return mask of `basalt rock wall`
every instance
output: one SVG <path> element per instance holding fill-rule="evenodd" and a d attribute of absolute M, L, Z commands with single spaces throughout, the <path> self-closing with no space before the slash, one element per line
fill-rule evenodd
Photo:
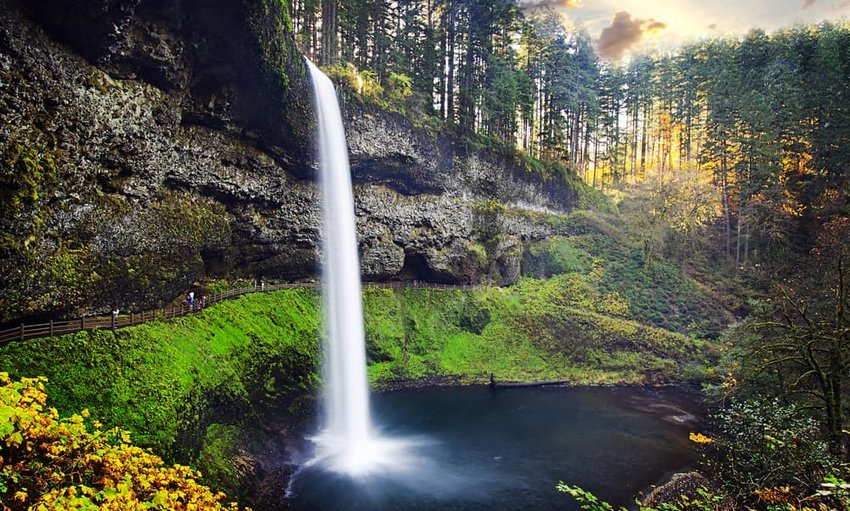
<path fill-rule="evenodd" d="M 294 280 L 315 278 L 321 225 L 312 139 L 314 123 L 305 66 L 295 46 L 285 0 L 0 0 L 0 322 L 29 318 L 160 306 L 205 277 L 257 277 Z M 549 235 L 549 228 L 525 215 L 505 211 L 569 211 L 578 192 L 567 180 L 543 178 L 494 153 L 477 151 L 449 136 L 437 136 L 414 126 L 408 119 L 348 100 L 345 105 L 364 277 L 373 280 L 400 279 L 506 284 L 517 279 L 526 245 Z"/>

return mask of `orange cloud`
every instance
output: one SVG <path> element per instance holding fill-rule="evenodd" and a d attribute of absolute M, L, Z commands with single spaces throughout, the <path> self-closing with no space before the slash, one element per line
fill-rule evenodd
<path fill-rule="evenodd" d="M 652 19 L 644 19 L 632 18 L 631 14 L 625 11 L 621 11 L 616 13 L 610 26 L 603 29 L 597 42 L 597 48 L 600 55 L 605 58 L 612 59 L 618 59 L 642 39 L 645 34 L 651 35 L 659 33 L 668 27 L 665 23 Z"/>

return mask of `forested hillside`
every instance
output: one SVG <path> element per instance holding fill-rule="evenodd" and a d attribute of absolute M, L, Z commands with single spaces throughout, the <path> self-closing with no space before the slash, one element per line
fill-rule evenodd
<path fill-rule="evenodd" d="M 716 220 L 723 234 L 717 241 L 725 255 L 738 263 L 785 260 L 789 254 L 807 251 L 814 239 L 808 225 L 846 210 L 850 148 L 850 28 L 845 22 L 793 27 L 771 34 L 756 29 L 742 37 L 714 38 L 686 45 L 666 54 L 637 55 L 624 62 L 608 62 L 597 57 L 591 36 L 567 29 L 558 11 L 550 8 L 523 9 L 514 1 L 453 0 L 353 2 L 306 0 L 292 2 L 292 22 L 301 50 L 318 59 L 359 96 L 473 138 L 482 143 L 514 148 L 529 157 L 572 168 L 597 189 L 661 179 L 681 188 L 686 201 L 674 219 L 663 207 L 649 212 L 650 221 L 668 221 L 683 232 Z"/>

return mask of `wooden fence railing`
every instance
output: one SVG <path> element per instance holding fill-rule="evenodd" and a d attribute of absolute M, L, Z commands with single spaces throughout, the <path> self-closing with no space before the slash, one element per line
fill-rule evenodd
<path fill-rule="evenodd" d="M 142 324 L 151 321 L 156 321 L 180 317 L 199 311 L 203 308 L 222 301 L 247 294 L 287 289 L 314 288 L 318 287 L 318 283 L 283 283 L 246 287 L 233 289 L 207 296 L 201 308 L 200 297 L 196 295 L 195 305 L 185 303 L 179 306 L 168 306 L 160 309 L 122 314 L 116 317 L 110 316 L 85 316 L 78 319 L 32 324 L 22 323 L 18 326 L 0 331 L 0 345 L 13 341 L 20 341 L 102 328 L 113 329 Z M 412 282 L 391 282 L 387 283 L 364 283 L 363 287 L 370 288 L 402 289 L 413 288 L 448 290 L 473 290 L 483 287 L 475 285 L 458 285 Z"/>

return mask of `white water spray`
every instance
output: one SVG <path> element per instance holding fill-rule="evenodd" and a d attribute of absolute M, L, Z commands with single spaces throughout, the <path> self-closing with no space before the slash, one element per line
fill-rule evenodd
<path fill-rule="evenodd" d="M 373 430 L 370 418 L 359 262 L 351 180 L 346 141 L 335 89 L 330 79 L 308 60 L 308 65 L 313 85 L 318 121 L 319 166 L 324 197 L 323 292 L 326 344 L 324 355 L 326 428 L 316 437 L 317 457 L 311 464 L 319 464 L 333 471 L 352 476 L 370 474 L 396 464 L 391 462 L 405 443 L 381 438 Z"/>

